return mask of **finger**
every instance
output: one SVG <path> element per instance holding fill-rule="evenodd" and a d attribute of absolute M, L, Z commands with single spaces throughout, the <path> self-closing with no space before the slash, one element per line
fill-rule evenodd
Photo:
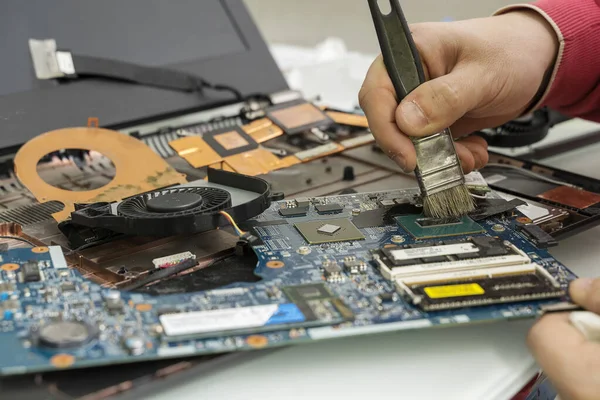
<path fill-rule="evenodd" d="M 561 395 L 566 399 L 574 398 L 581 399 L 595 398 L 591 394 L 600 392 L 600 379 L 595 371 L 600 370 L 600 344 L 588 341 L 568 322 L 568 314 L 556 314 L 545 316 L 533 326 L 528 335 L 528 345 L 539 364 L 551 380 Z"/>
<path fill-rule="evenodd" d="M 484 129 L 497 127 L 513 119 L 517 115 L 508 115 L 480 118 L 474 118 L 467 115 L 461 118 L 452 125 L 451 126 L 451 130 L 454 137 L 458 138 L 475 132 Z"/>
<path fill-rule="evenodd" d="M 411 92 L 401 103 L 396 112 L 396 120 L 400 130 L 410 136 L 424 136 L 436 133 L 452 125 L 458 120 L 481 103 L 484 96 L 486 78 L 472 66 L 459 66 L 450 73 L 424 83 Z"/>
<path fill-rule="evenodd" d="M 397 107 L 397 102 L 391 81 L 385 70 L 382 59 L 378 57 L 371 66 L 359 94 L 359 103 L 365 114 L 369 123 L 369 127 L 380 146 L 388 156 L 407 172 L 413 171 L 416 166 L 416 156 L 414 148 L 409 138 L 401 132 L 395 122 L 394 114 Z"/>
<path fill-rule="evenodd" d="M 600 279 L 582 278 L 571 282 L 569 289 L 570 295 L 573 301 L 580 305 L 584 308 L 597 314 L 600 314 Z"/>
<path fill-rule="evenodd" d="M 458 144 L 459 143 L 470 151 L 473 156 L 474 160 L 474 169 L 481 169 L 488 163 L 489 159 L 489 155 L 487 149 L 487 142 L 482 138 L 478 136 L 468 136 L 459 140 Z"/>
<path fill-rule="evenodd" d="M 466 174 L 472 172 L 475 167 L 475 160 L 473 155 L 470 150 L 461 143 L 457 142 L 456 141 L 455 145 L 457 156 L 459 157 L 463 171 Z"/>

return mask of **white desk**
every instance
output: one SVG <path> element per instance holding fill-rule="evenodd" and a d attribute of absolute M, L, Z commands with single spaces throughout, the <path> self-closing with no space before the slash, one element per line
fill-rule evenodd
<path fill-rule="evenodd" d="M 201 376 L 145 397 L 149 400 L 225 399 L 229 400 L 270 399 L 375 399 L 384 398 L 399 399 L 492 400 L 509 399 L 525 385 L 536 372 L 537 368 L 525 345 L 526 334 L 533 321 L 518 321 L 449 328 L 398 332 L 372 336 L 332 340 L 264 353 L 257 352 L 242 363 Z M 597 258 L 600 241 L 600 227 L 564 241 L 552 251 L 553 255 L 582 277 L 600 275 Z M 600 163 L 596 160 L 600 146 L 552 160 L 552 165 L 600 179 Z M 285 61 L 289 73 L 298 83 L 310 88 L 311 95 L 319 85 L 315 80 L 329 75 L 316 72 L 305 66 L 304 72 L 289 69 L 291 53 L 287 52 Z M 562 135 L 589 129 L 590 124 L 574 121 L 555 130 L 551 135 Z M 344 93 L 356 93 L 360 84 L 357 71 L 352 69 L 348 81 L 336 80 L 344 89 Z M 338 70 L 348 70 L 348 64 L 338 59 L 330 59 L 326 62 Z M 336 98 L 335 88 L 326 87 L 329 98 Z M 368 68 L 368 63 L 354 64 L 360 69 Z M 302 53 L 305 60 L 308 54 Z"/>

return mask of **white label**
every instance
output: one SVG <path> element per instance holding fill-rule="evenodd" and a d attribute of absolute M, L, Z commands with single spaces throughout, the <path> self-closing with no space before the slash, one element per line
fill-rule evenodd
<path fill-rule="evenodd" d="M 488 184 L 494 184 L 506 179 L 506 177 L 502 175 L 496 174 L 494 175 L 492 175 L 486 178 L 485 179 Z"/>
<path fill-rule="evenodd" d="M 259 327 L 265 325 L 270 318 L 278 309 L 278 304 L 257 306 L 193 312 L 176 314 L 166 314 L 159 317 L 165 333 L 169 336 L 189 335 L 201 333 Z"/>
<path fill-rule="evenodd" d="M 71 53 L 70 52 L 56 51 L 56 57 L 59 70 L 66 75 L 75 75 L 75 69 Z"/>
<path fill-rule="evenodd" d="M 56 269 L 64 269 L 68 268 L 68 266 L 62 250 L 60 246 L 49 246 L 49 254 L 51 258 L 53 266 Z"/>
<path fill-rule="evenodd" d="M 391 254 L 395 260 L 405 260 L 430 257 L 452 255 L 459 254 L 474 253 L 480 251 L 477 247 L 471 243 L 462 243 L 460 244 L 444 245 L 427 247 L 410 249 L 391 250 Z"/>
<path fill-rule="evenodd" d="M 486 187 L 487 183 L 485 179 L 482 175 L 482 174 L 476 171 L 475 171 L 465 175 L 465 181 L 466 185 L 471 186 L 482 186 Z"/>

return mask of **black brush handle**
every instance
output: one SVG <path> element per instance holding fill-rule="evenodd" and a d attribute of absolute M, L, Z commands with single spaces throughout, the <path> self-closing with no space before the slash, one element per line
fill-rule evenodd
<path fill-rule="evenodd" d="M 368 0 L 385 66 L 395 89 L 399 102 L 426 80 L 421 61 L 402 9 L 398 0 L 389 0 L 391 11 L 387 16 L 382 13 L 377 0 Z"/>

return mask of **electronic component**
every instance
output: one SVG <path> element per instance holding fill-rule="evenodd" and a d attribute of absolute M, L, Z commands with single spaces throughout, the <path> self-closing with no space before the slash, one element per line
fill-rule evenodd
<path fill-rule="evenodd" d="M 307 198 L 298 198 L 294 200 L 296 207 L 303 207 L 308 208 L 310 204 L 310 200 Z"/>
<path fill-rule="evenodd" d="M 22 278 L 23 282 L 37 282 L 42 280 L 40 269 L 38 263 L 33 261 L 29 261 L 22 264 Z"/>
<path fill-rule="evenodd" d="M 356 274 L 363 273 L 367 271 L 367 265 L 365 261 L 361 260 L 357 260 L 355 256 L 345 257 L 343 264 L 345 269 L 351 274 Z"/>
<path fill-rule="evenodd" d="M 156 268 L 166 268 L 182 263 L 183 261 L 196 259 L 196 256 L 192 253 L 188 251 L 184 252 L 154 259 L 153 258 L 152 262 Z"/>
<path fill-rule="evenodd" d="M 338 225 L 326 224 L 317 229 L 317 232 L 322 234 L 331 235 L 335 234 L 337 232 L 342 228 Z"/>
<path fill-rule="evenodd" d="M 467 216 L 457 218 L 439 219 L 426 218 L 422 215 L 404 215 L 396 217 L 397 223 L 416 239 L 438 238 L 442 237 L 462 235 L 480 233 L 484 231 L 482 227 Z"/>
<path fill-rule="evenodd" d="M 343 205 L 332 203 L 328 204 L 319 204 L 315 205 L 315 208 L 319 214 L 334 213 L 339 213 L 343 211 L 344 207 Z"/>
<path fill-rule="evenodd" d="M 279 208 L 279 214 L 284 217 L 293 217 L 306 216 L 306 215 L 308 211 L 308 207 L 287 207 L 283 208 Z"/>
<path fill-rule="evenodd" d="M 119 291 L 113 290 L 104 294 L 105 303 L 108 311 L 114 314 L 121 312 L 124 309 L 125 305 L 122 299 Z"/>
<path fill-rule="evenodd" d="M 77 288 L 75 284 L 71 282 L 63 282 L 62 284 L 61 282 L 60 288 L 63 293 L 68 292 L 72 292 L 76 291 Z"/>
<path fill-rule="evenodd" d="M 324 275 L 327 281 L 333 283 L 342 282 L 343 280 L 342 269 L 337 262 L 328 260 L 323 262 L 322 266 L 324 273 Z"/>
<path fill-rule="evenodd" d="M 96 330 L 89 325 L 79 321 L 58 321 L 48 323 L 40 327 L 38 331 L 34 333 L 40 346 L 44 347 L 60 349 L 78 347 L 90 341 L 96 334 Z"/>
<path fill-rule="evenodd" d="M 396 204 L 394 200 L 392 199 L 383 199 L 378 201 L 378 205 L 381 207 L 388 207 L 393 206 Z"/>
<path fill-rule="evenodd" d="M 343 218 L 338 219 L 322 220 L 299 222 L 294 225 L 308 243 L 313 244 L 360 240 L 364 239 L 364 235 L 357 229 L 349 219 Z M 330 225 L 340 227 L 332 234 L 319 232 L 319 229 L 326 225 Z"/>
<path fill-rule="evenodd" d="M 546 248 L 556 246 L 558 243 L 553 237 L 538 226 L 534 224 L 517 224 L 517 230 L 521 232 L 527 236 L 531 240 L 540 248 Z"/>
<path fill-rule="evenodd" d="M 415 247 L 410 245 L 385 247 L 374 252 L 374 258 L 385 278 L 392 280 L 397 278 L 444 272 L 459 271 L 471 269 L 486 268 L 511 265 L 520 265 L 530 263 L 530 258 L 523 252 L 510 243 L 492 237 L 480 236 L 468 240 L 446 241 L 439 245 L 420 245 Z M 437 261 L 439 257 L 444 257 L 446 261 Z"/>
<path fill-rule="evenodd" d="M 303 100 L 290 102 L 276 105 L 271 107 L 266 110 L 266 116 L 282 129 L 286 134 L 291 135 L 308 131 L 313 128 L 325 128 L 333 124 L 333 120 L 328 116 L 324 112 L 314 105 Z"/>
<path fill-rule="evenodd" d="M 499 274 L 495 275 L 490 274 L 486 277 L 479 277 L 457 278 L 447 281 L 442 284 L 410 284 L 406 282 L 398 283 L 399 290 L 411 300 L 413 304 L 426 311 L 442 310 L 520 301 L 546 299 L 563 297 L 566 293 L 556 280 L 540 267 L 535 267 L 533 273 L 520 273 L 515 275 Z"/>
<path fill-rule="evenodd" d="M 477 171 L 473 171 L 465 176 L 465 184 L 470 191 L 477 194 L 484 194 L 491 191 L 485 179 L 481 173 Z"/>
<path fill-rule="evenodd" d="M 346 321 L 353 320 L 354 314 L 340 299 L 335 297 L 324 284 L 320 283 L 308 284 L 284 287 L 283 290 L 287 297 L 296 304 L 309 321 L 321 318 L 332 318 L 338 320 Z"/>

